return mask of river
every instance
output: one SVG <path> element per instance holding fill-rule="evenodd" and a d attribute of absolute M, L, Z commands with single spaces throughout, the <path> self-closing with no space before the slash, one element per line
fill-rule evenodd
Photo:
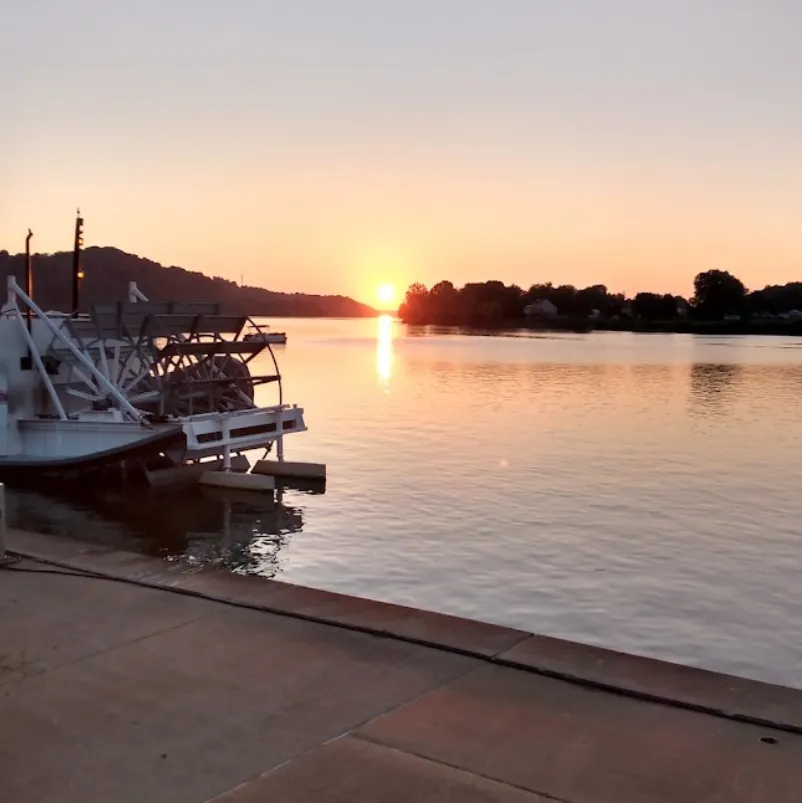
<path fill-rule="evenodd" d="M 288 331 L 289 345 L 276 350 L 285 380 L 286 399 L 305 407 L 309 432 L 286 438 L 287 458 L 327 463 L 326 493 L 286 489 L 277 505 L 201 492 L 58 499 L 28 492 L 9 492 L 12 524 L 66 536 L 80 531 L 81 537 L 193 562 L 220 561 L 239 571 L 520 627 L 524 629 L 802 688 L 802 425 L 802 341 L 765 337 L 706 337 L 620 333 L 482 336 L 408 328 L 386 317 L 375 320 L 271 320 L 274 329 Z"/>

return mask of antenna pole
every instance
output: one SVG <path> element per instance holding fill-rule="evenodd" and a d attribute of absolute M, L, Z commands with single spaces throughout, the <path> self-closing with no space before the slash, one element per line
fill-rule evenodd
<path fill-rule="evenodd" d="M 33 298 L 33 284 L 32 259 L 30 249 L 30 242 L 33 236 L 33 232 L 29 229 L 26 237 L 25 246 L 25 253 L 26 259 L 25 266 L 26 292 L 29 298 Z M 27 326 L 29 333 L 31 330 L 31 324 L 32 312 L 30 307 L 26 307 L 26 314 Z"/>
<path fill-rule="evenodd" d="M 80 209 L 78 209 L 76 218 L 74 244 L 72 272 L 72 310 L 73 314 L 77 315 L 80 307 L 80 281 L 84 278 L 84 274 L 81 268 L 81 250 L 83 246 L 83 219 L 80 214 Z"/>

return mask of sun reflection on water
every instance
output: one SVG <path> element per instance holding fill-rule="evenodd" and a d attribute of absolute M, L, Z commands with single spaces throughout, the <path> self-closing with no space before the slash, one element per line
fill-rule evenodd
<path fill-rule="evenodd" d="M 394 322 L 391 315 L 380 315 L 377 320 L 377 346 L 376 365 L 377 375 L 385 391 L 389 393 L 389 386 L 392 373 L 393 355 L 393 342 Z"/>

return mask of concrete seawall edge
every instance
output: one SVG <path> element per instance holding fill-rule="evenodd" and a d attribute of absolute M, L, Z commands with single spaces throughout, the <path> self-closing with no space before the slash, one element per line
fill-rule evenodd
<path fill-rule="evenodd" d="M 20 530 L 8 530 L 8 549 L 30 559 L 69 569 L 253 609 L 368 633 L 377 637 L 396 639 L 478 658 L 485 661 L 631 697 L 782 730 L 802 734 L 802 690 L 767 683 L 536 634 L 492 624 L 258 577 L 241 575 L 217 569 L 188 569 L 185 565 L 74 540 Z"/>

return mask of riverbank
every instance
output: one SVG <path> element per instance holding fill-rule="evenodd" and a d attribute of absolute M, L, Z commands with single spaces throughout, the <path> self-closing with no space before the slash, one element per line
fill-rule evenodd
<path fill-rule="evenodd" d="M 754 335 L 777 336 L 802 336 L 802 321 L 794 320 L 768 319 L 727 320 L 715 321 L 685 319 L 673 321 L 601 321 L 594 323 L 593 329 L 600 331 L 618 331 L 707 335 Z"/>
<path fill-rule="evenodd" d="M 448 326 L 436 324 L 407 324 L 412 329 L 425 330 L 429 332 L 456 332 L 460 334 L 503 334 L 513 331 L 588 333 L 594 331 L 675 334 L 689 334 L 713 336 L 750 335 L 797 337 L 802 335 L 802 320 L 760 319 L 724 321 L 685 320 L 655 321 L 627 319 L 611 320 L 595 320 L 565 317 L 551 319 L 536 320 L 524 318 L 511 318 L 491 324 Z"/>
<path fill-rule="evenodd" d="M 211 571 L 188 572 L 176 564 L 57 538 L 12 530 L 10 547 L 28 557 L 0 574 L 0 756 L 0 786 L 4 799 L 64 803 L 92 800 L 171 802 L 231 801 L 540 801 L 552 799 L 592 803 L 639 801 L 798 801 L 802 750 L 802 692 L 532 635 L 526 632 L 264 580 Z"/>

